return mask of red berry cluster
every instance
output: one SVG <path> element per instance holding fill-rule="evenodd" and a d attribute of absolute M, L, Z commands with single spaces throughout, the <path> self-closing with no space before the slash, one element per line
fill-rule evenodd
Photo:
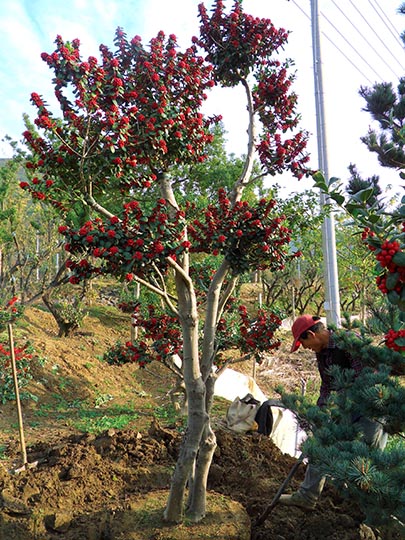
<path fill-rule="evenodd" d="M 195 241 L 189 251 L 194 251 L 218 254 L 223 254 L 230 264 L 234 273 L 243 273 L 248 271 L 252 268 L 269 269 L 283 269 L 287 256 L 286 252 L 283 248 L 290 242 L 290 230 L 282 225 L 286 216 L 274 216 L 272 212 L 276 204 L 274 200 L 261 199 L 257 204 L 251 205 L 245 201 L 236 203 L 232 206 L 224 189 L 219 189 L 219 206 L 209 205 L 204 214 L 205 221 L 197 218 L 188 226 L 189 237 Z"/>
<path fill-rule="evenodd" d="M 391 302 L 400 304 L 405 282 L 405 254 L 402 250 L 398 240 L 391 241 L 387 240 L 383 241 L 379 247 L 376 247 L 376 242 L 371 242 L 368 240 L 370 249 L 374 252 L 381 269 L 381 274 L 376 279 L 377 287 L 385 294 L 387 294 Z"/>
<path fill-rule="evenodd" d="M 122 220 L 115 215 L 104 221 L 100 218 L 87 221 L 78 231 L 63 225 L 59 227 L 59 232 L 66 237 L 65 250 L 75 256 L 67 261 L 67 266 L 73 273 L 70 282 L 76 283 L 93 275 L 111 274 L 131 282 L 135 275 L 143 276 L 149 266 L 153 265 L 160 268 L 162 272 L 166 272 L 168 264 L 167 259 L 169 257 L 174 260 L 189 247 L 189 242 L 184 239 L 184 226 L 181 222 L 183 215 L 180 211 L 173 219 L 169 220 L 165 199 L 159 199 L 149 215 L 145 214 L 136 200 L 124 204 Z"/>
<path fill-rule="evenodd" d="M 280 345 L 280 341 L 274 338 L 274 333 L 281 325 L 281 319 L 274 313 L 261 309 L 258 311 L 257 315 L 253 320 L 249 317 L 246 306 L 240 306 L 239 309 L 241 320 L 239 348 L 244 353 L 249 353 L 256 354 L 260 359 L 260 353 L 278 348 Z"/>
<path fill-rule="evenodd" d="M 378 261 L 377 270 L 379 274 L 376 279 L 377 286 L 382 293 L 386 295 L 389 302 L 397 306 L 401 312 L 405 312 L 405 258 L 404 245 L 400 243 L 399 239 L 402 238 L 405 231 L 403 222 L 398 220 L 401 226 L 401 232 L 396 231 L 394 238 L 382 240 L 377 236 L 376 232 L 369 227 L 365 227 L 362 233 L 362 239 L 368 247 L 375 255 L 376 260 Z M 385 336 L 385 343 L 388 348 L 398 352 L 405 352 L 405 329 L 390 329 Z"/>
<path fill-rule="evenodd" d="M 147 316 L 142 316 L 140 308 L 136 309 L 133 315 L 133 322 L 134 326 L 142 327 L 144 331 L 143 337 L 151 344 L 149 348 L 151 356 L 160 361 L 167 362 L 171 362 L 171 357 L 176 354 L 181 356 L 182 348 L 182 334 L 178 318 L 164 313 L 159 313 L 155 306 L 149 305 L 147 308 Z"/>
<path fill-rule="evenodd" d="M 152 359 L 149 353 L 149 348 L 146 342 L 140 341 L 135 344 L 128 342 L 124 344 L 118 342 L 113 346 L 107 350 L 103 357 L 106 362 L 111 365 L 121 365 L 129 363 L 136 363 L 141 367 L 145 367 L 146 364 L 150 363 Z"/>
<path fill-rule="evenodd" d="M 243 13 L 241 3 L 236 2 L 229 16 L 224 13 L 224 6 L 222 0 L 218 0 L 210 18 L 204 5 L 198 6 L 201 21 L 200 38 L 193 38 L 194 42 L 207 52 L 206 60 L 212 63 L 216 80 L 227 86 L 235 86 L 254 72 L 257 83 L 253 91 L 253 109 L 258 115 L 264 128 L 261 142 L 257 147 L 262 166 L 272 175 L 288 169 L 299 179 L 304 175 L 310 173 L 306 165 L 310 157 L 305 151 L 308 134 L 301 131 L 281 141 L 281 134 L 296 127 L 300 117 L 295 111 L 297 97 L 295 93 L 289 93 L 294 76 L 288 74 L 289 63 L 271 59 L 285 43 L 289 34 L 282 28 L 277 30 L 269 19 L 259 19 Z"/>
<path fill-rule="evenodd" d="M 369 239 L 375 238 L 375 233 L 368 227 L 364 227 L 364 228 L 361 234 L 362 241 L 368 243 Z M 375 251 L 375 247 L 370 244 L 368 245 L 369 249 L 373 251 L 374 249 Z"/>
<path fill-rule="evenodd" d="M 200 28 L 200 40 L 194 36 L 193 41 L 205 50 L 207 54 L 206 59 L 213 64 L 216 80 L 223 82 L 228 86 L 234 86 L 269 58 L 285 44 L 288 38 L 288 32 L 282 28 L 277 30 L 269 19 L 262 19 L 243 13 L 241 2 L 235 2 L 230 15 L 224 14 L 224 4 L 222 0 L 216 0 L 216 6 L 210 17 L 203 3 L 198 6 L 201 23 Z"/>
<path fill-rule="evenodd" d="M 70 178 L 91 177 L 94 185 L 104 185 L 107 180 L 129 188 L 136 186 L 148 187 L 156 177 L 154 170 L 167 170 L 180 160 L 183 164 L 205 160 L 206 145 L 211 142 L 213 137 L 208 128 L 221 117 L 204 118 L 200 111 L 207 90 L 213 86 L 212 68 L 198 56 L 195 46 L 179 53 L 175 35 L 166 37 L 162 31 L 150 43 L 149 49 L 144 48 L 138 36 L 129 41 L 120 27 L 116 32 L 115 43 L 118 51 L 114 53 L 105 46 L 100 47 L 102 55 L 101 63 L 93 56 L 84 61 L 80 55 L 80 41 L 64 42 L 59 35 L 56 40 L 56 49 L 52 54 L 42 53 L 42 58 L 55 73 L 55 93 L 63 114 L 63 119 L 55 119 L 41 96 L 33 92 L 30 99 L 37 109 L 36 126 L 44 132 L 42 137 L 31 128 L 24 133 L 25 140 L 32 153 L 32 157 L 25 167 L 41 173 L 44 182 L 50 181 L 67 186 Z M 46 192 L 38 189 L 32 191 L 40 198 L 44 198 Z M 64 191 L 55 191 L 63 204 Z"/>
<path fill-rule="evenodd" d="M 18 297 L 13 297 L 8 301 L 4 307 L 0 308 L 0 330 L 4 330 L 7 324 L 13 322 L 22 316 L 24 309 L 22 305 L 18 301 Z"/>
<path fill-rule="evenodd" d="M 1 393 L 5 395 L 5 386 L 12 384 L 11 369 L 11 351 L 0 342 L 0 375 Z M 21 347 L 14 347 L 14 353 L 17 370 L 17 375 L 27 376 L 27 372 L 29 372 L 29 365 L 33 355 L 27 352 L 28 344 Z M 19 380 L 19 384 L 21 384 L 22 380 Z M 14 395 L 14 385 L 12 392 Z"/>
<path fill-rule="evenodd" d="M 387 347 L 395 351 L 400 352 L 405 352 L 405 329 L 403 329 L 396 331 L 391 328 L 385 336 L 385 343 Z"/>
<path fill-rule="evenodd" d="M 380 263 L 383 268 L 387 268 L 391 272 L 396 271 L 397 265 L 393 262 L 393 258 L 398 251 L 400 251 L 400 244 L 396 241 L 389 242 L 391 241 L 385 240 L 381 245 L 381 250 L 376 254 L 376 258 Z"/>
<path fill-rule="evenodd" d="M 237 305 L 234 298 L 228 305 L 223 317 L 218 322 L 216 338 L 217 348 L 217 355 L 214 361 L 215 365 L 220 365 L 222 361 L 222 350 L 237 349 L 243 354 L 253 354 L 260 360 L 260 353 L 278 348 L 281 342 L 274 338 L 274 334 L 281 324 L 281 319 L 273 313 L 260 309 L 253 318 L 248 315 L 247 309 L 244 305 L 239 306 L 236 314 L 234 309 Z M 150 361 L 154 358 L 165 363 L 171 363 L 173 354 L 182 355 L 182 334 L 178 318 L 164 313 L 159 313 L 157 308 L 153 305 L 147 305 L 146 314 L 142 315 L 142 307 L 137 305 L 133 314 L 133 325 L 143 329 L 143 338 L 141 342 L 126 344 L 126 350 L 117 354 L 114 363 L 122 363 L 132 361 L 139 361 L 144 365 L 146 355 Z"/>

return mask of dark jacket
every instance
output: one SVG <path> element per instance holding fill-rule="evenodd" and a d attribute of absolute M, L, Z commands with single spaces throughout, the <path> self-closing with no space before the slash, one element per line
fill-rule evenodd
<path fill-rule="evenodd" d="M 363 368 L 362 363 L 357 359 L 352 358 L 349 353 L 338 348 L 335 344 L 333 338 L 333 332 L 329 330 L 330 334 L 328 346 L 316 355 L 321 382 L 320 394 L 317 403 L 318 406 L 324 406 L 333 388 L 333 378 L 328 372 L 329 368 L 336 365 L 339 366 L 343 369 L 350 369 L 354 370 L 356 376 L 360 373 Z"/>

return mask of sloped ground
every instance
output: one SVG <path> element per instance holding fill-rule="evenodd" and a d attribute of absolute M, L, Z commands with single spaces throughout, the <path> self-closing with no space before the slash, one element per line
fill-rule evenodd
<path fill-rule="evenodd" d="M 254 540 L 373 540 L 372 532 L 361 527 L 362 515 L 352 502 L 342 500 L 330 485 L 326 487 L 320 505 L 312 512 L 277 506 L 259 528 L 254 522 L 268 506 L 296 460 L 279 451 L 268 438 L 256 434 L 243 436 L 234 435 L 225 428 L 223 420 L 226 404 L 221 400 L 216 401 L 214 422 L 218 445 L 209 477 L 208 517 L 201 526 L 183 525 L 170 527 L 161 523 L 161 519 L 182 435 L 183 420 L 164 416 L 164 411 L 169 409 L 168 389 L 173 382 L 167 372 L 153 364 L 145 371 L 133 366 L 109 366 L 100 360 L 105 349 L 119 340 L 128 340 L 130 330 L 128 318 L 112 312 L 108 319 L 88 318 L 82 331 L 72 338 L 57 338 L 53 319 L 41 310 L 31 309 L 26 313 L 27 328 L 16 332 L 17 340 L 27 335 L 45 360 L 44 366 L 36 365 L 30 391 L 38 397 L 38 401 L 23 401 L 24 430 L 29 462 L 37 465 L 14 474 L 9 471 L 21 465 L 20 443 L 15 408 L 11 403 L 0 407 L 0 443 L 5 446 L 3 465 L 0 470 L 0 540 L 12 540 L 160 540 L 197 538 Z M 289 355 L 280 351 L 257 371 L 259 386 L 272 398 L 272 385 L 283 375 L 283 383 L 296 389 L 302 386 L 301 375 L 315 387 L 316 377 L 309 359 L 299 355 L 290 362 Z M 98 422 L 113 415 L 119 415 L 129 410 L 133 421 L 124 429 L 108 429 L 99 436 L 79 433 L 78 427 Z M 304 469 L 302 465 L 291 482 L 291 490 L 302 480 Z M 250 365 L 240 367 L 250 371 Z"/>

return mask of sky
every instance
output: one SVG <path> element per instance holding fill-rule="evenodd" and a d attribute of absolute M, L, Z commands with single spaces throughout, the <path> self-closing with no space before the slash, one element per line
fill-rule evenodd
<path fill-rule="evenodd" d="M 199 24 L 197 7 L 201 0 L 1 0 L 0 34 L 3 40 L 0 50 L 0 140 L 6 134 L 19 141 L 24 130 L 22 115 L 26 112 L 33 120 L 36 111 L 29 101 L 31 92 L 40 93 L 51 106 L 55 103 L 51 81 L 52 73 L 40 57 L 42 52 L 53 53 L 55 37 L 59 34 L 66 41 L 80 38 L 82 57 L 97 56 L 100 43 L 112 47 L 114 32 L 119 25 L 129 37 L 140 35 L 144 45 L 161 30 L 168 34 L 175 34 L 182 48 L 188 46 L 193 35 L 197 35 Z M 329 176 L 338 176 L 347 182 L 349 164 L 354 162 L 363 177 L 379 174 L 381 187 L 391 196 L 403 192 L 403 184 L 396 171 L 379 166 L 376 155 L 369 152 L 360 140 L 367 132 L 371 123 L 370 115 L 363 110 L 365 103 L 358 93 L 361 86 L 371 87 L 377 82 L 392 82 L 396 88 L 398 80 L 405 72 L 405 51 L 399 36 L 405 28 L 405 17 L 395 13 L 402 0 L 318 0 L 328 165 Z M 286 57 L 294 59 L 296 74 L 294 90 L 298 95 L 298 110 L 302 116 L 301 127 L 311 133 L 309 147 L 312 168 L 318 167 L 311 26 L 311 0 L 243 0 L 243 11 L 258 17 L 270 18 L 276 27 L 283 27 L 291 32 L 284 53 Z M 215 90 L 210 96 L 205 106 L 207 113 L 222 114 L 227 135 L 227 150 L 237 155 L 245 154 L 247 147 L 247 123 L 246 104 L 242 89 Z M 268 181 L 282 185 L 285 192 L 301 191 L 312 187 L 312 179 L 298 181 L 290 177 L 278 176 Z M 7 144 L 0 142 L 0 157 L 10 157 L 11 151 Z M 225 0 L 225 5 L 230 9 L 233 2 Z M 212 5 L 210 0 L 205 2 L 208 9 Z"/>

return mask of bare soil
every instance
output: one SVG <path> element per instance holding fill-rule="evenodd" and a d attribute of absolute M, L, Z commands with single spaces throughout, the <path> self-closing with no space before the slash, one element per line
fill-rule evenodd
<path fill-rule="evenodd" d="M 101 360 L 103 352 L 118 340 L 125 342 L 130 336 L 129 317 L 112 309 L 110 313 L 86 318 L 83 328 L 71 338 L 57 338 L 57 326 L 49 313 L 37 308 L 26 310 L 23 327 L 19 324 L 15 331 L 15 341 L 30 340 L 41 359 L 32 363 L 33 378 L 28 389 L 37 399 L 22 400 L 24 435 L 29 465 L 18 471 L 22 464 L 22 449 L 15 402 L 0 406 L 0 443 L 4 450 L 0 470 L 0 540 L 185 540 L 190 538 L 256 540 L 374 540 L 374 534 L 362 525 L 363 515 L 352 501 L 343 499 L 328 484 L 317 508 L 311 512 L 277 505 L 260 528 L 255 523 L 268 506 L 296 460 L 280 451 L 269 438 L 257 434 L 235 435 L 226 428 L 224 421 L 227 402 L 219 398 L 215 402 L 213 420 L 218 445 L 208 478 L 208 515 L 201 524 L 168 525 L 161 520 L 169 491 L 170 481 L 183 435 L 184 418 L 164 413 L 171 410 L 168 392 L 174 382 L 170 374 L 157 363 L 140 370 L 136 365 L 110 366 Z M 289 338 L 286 334 L 286 344 L 255 371 L 256 380 L 267 396 L 275 397 L 273 385 L 280 382 L 295 392 L 304 386 L 316 388 L 317 375 L 309 355 L 298 353 L 291 358 L 288 352 Z M 100 426 L 105 419 L 125 413 L 131 414 L 131 422 L 123 429 L 106 428 L 101 434 L 93 434 L 92 426 Z M 303 478 L 304 466 L 300 466 L 288 489 L 294 490 Z M 249 373 L 252 367 L 249 363 L 237 368 Z"/>

